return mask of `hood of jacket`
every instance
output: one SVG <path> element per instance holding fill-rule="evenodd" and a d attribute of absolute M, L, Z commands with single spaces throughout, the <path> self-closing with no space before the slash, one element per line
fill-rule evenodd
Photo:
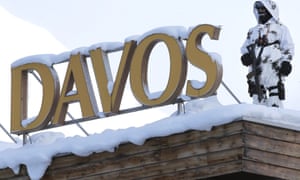
<path fill-rule="evenodd" d="M 255 2 L 261 2 L 269 12 L 272 16 L 275 21 L 278 22 L 279 22 L 279 12 L 277 4 L 275 2 L 271 0 L 259 0 Z M 255 16 L 257 20 L 258 23 L 259 19 L 259 18 L 257 10 L 254 4 L 253 11 Z"/>

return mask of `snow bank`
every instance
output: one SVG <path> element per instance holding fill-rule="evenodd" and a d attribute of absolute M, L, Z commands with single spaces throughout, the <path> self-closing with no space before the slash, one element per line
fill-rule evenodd
<path fill-rule="evenodd" d="M 41 133 L 32 137 L 32 144 L 28 144 L 22 147 L 11 146 L 6 149 L 1 151 L 0 164 L 0 169 L 8 167 L 12 169 L 15 173 L 19 173 L 19 166 L 24 163 L 27 167 L 29 175 L 31 179 L 37 179 L 41 178 L 50 164 L 53 157 L 58 154 L 65 153 L 72 153 L 79 156 L 87 156 L 95 152 L 97 153 L 106 151 L 113 152 L 120 144 L 129 142 L 137 145 L 141 145 L 148 139 L 154 137 L 162 137 L 191 130 L 204 130 L 209 131 L 212 127 L 224 124 L 229 123 L 242 117 L 247 117 L 251 121 L 267 124 L 280 127 L 284 127 L 300 131 L 300 122 L 299 124 L 300 115 L 300 111 L 287 110 L 256 105 L 244 104 L 222 106 L 219 102 L 216 95 L 202 100 L 200 99 L 191 101 L 186 104 L 186 113 L 178 116 L 174 115 L 164 119 L 137 128 L 133 127 L 125 129 L 113 130 L 106 130 L 100 134 L 96 134 L 85 137 L 76 136 L 64 138 L 63 134 L 59 133 Z"/>

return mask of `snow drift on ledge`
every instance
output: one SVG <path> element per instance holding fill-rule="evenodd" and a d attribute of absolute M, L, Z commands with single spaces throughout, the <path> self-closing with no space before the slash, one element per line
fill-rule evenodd
<path fill-rule="evenodd" d="M 229 105 L 223 106 L 218 102 L 216 95 L 208 98 L 195 100 L 186 103 L 186 114 L 172 115 L 168 118 L 163 119 L 137 128 L 133 127 L 125 129 L 113 130 L 108 129 L 99 134 L 91 135 L 87 137 L 82 137 L 78 136 L 65 138 L 62 133 L 46 132 L 37 134 L 32 137 L 33 143 L 24 146 L 18 145 L 12 146 L 11 144 L 6 150 L 2 147 L 9 144 L 1 143 L 0 170 L 9 167 L 17 174 L 22 163 L 27 166 L 28 173 L 31 179 L 40 179 L 44 174 L 47 168 L 51 163 L 53 156 L 63 153 L 71 153 L 80 156 L 87 156 L 93 153 L 97 153 L 105 151 L 113 152 L 120 144 L 129 142 L 138 145 L 142 145 L 148 139 L 154 137 L 161 137 L 183 132 L 190 130 L 204 130 L 209 131 L 212 127 L 232 122 L 241 118 L 245 117 L 251 121 L 300 131 L 300 111 L 272 108 L 259 105 L 243 104 Z"/>

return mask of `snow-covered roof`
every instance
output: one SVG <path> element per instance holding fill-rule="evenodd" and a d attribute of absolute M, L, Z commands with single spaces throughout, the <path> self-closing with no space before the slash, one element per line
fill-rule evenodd
<path fill-rule="evenodd" d="M 259 105 L 245 104 L 221 105 L 216 96 L 214 96 L 204 99 L 193 100 L 185 104 L 186 113 L 178 115 L 173 114 L 169 117 L 140 127 L 131 127 L 126 129 L 112 130 L 108 129 L 99 134 L 95 134 L 85 137 L 78 136 L 70 137 L 64 137 L 63 133 L 51 132 L 42 132 L 31 137 L 33 143 L 24 145 L 18 144 L 1 143 L 0 170 L 9 167 L 17 174 L 21 164 L 26 164 L 30 178 L 35 179 L 41 178 L 50 164 L 54 156 L 64 153 L 71 153 L 80 156 L 87 156 L 95 152 L 97 153 L 106 151 L 113 152 L 120 144 L 129 142 L 138 145 L 142 145 L 148 139 L 154 137 L 162 137 L 191 130 L 202 130 L 209 131 L 212 127 L 232 122 L 243 118 L 251 121 L 294 130 L 300 131 L 300 112 L 292 110 L 272 108 Z"/>

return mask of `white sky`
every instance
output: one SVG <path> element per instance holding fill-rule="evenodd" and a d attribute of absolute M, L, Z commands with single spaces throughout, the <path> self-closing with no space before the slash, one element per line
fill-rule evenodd
<path fill-rule="evenodd" d="M 22 1 L 12 0 L 8 1 L 0 0 L 0 18 L 1 24 L 0 37 L 1 57 L 0 66 L 2 75 L 0 79 L 1 89 L 0 99 L 1 97 L 2 117 L 0 122 L 9 130 L 10 116 L 10 64 L 22 57 L 36 54 L 57 53 L 102 42 L 124 41 L 127 37 L 138 34 L 142 34 L 154 28 L 166 26 L 183 26 L 188 27 L 206 23 L 222 26 L 220 37 L 219 41 L 205 41 L 204 46 L 208 52 L 216 52 L 221 55 L 223 67 L 223 80 L 232 90 L 242 102 L 251 102 L 247 92 L 246 76 L 248 70 L 240 64 L 240 48 L 246 36 L 248 29 L 256 24 L 254 16 L 252 12 L 253 0 L 229 0 L 225 1 L 213 0 L 206 1 L 200 0 L 190 0 L 186 1 L 172 0 L 161 1 L 157 0 L 147 1 L 129 0 L 125 1 L 119 0 L 106 1 L 92 0 L 88 1 L 78 0 L 67 0 L 63 1 L 55 0 L 42 1 L 34 0 Z M 298 110 L 298 100 L 300 96 L 297 92 L 300 87 L 300 77 L 296 75 L 299 68 L 298 53 L 300 38 L 297 34 L 300 30 L 296 17 L 299 5 L 298 1 L 284 0 L 277 0 L 281 22 L 288 26 L 294 41 L 296 49 L 293 64 L 293 72 L 288 78 L 286 83 L 287 99 L 284 103 L 286 108 Z M 236 103 L 221 86 L 218 92 L 220 102 L 224 104 L 232 104 Z M 154 77 L 159 77 L 161 62 L 156 62 L 156 69 Z M 126 121 L 125 126 L 142 123 L 137 119 L 131 118 L 132 122 Z M 0 139 L 9 140 L 0 130 Z M 115 118 L 111 118 L 109 123 L 113 124 Z"/>

